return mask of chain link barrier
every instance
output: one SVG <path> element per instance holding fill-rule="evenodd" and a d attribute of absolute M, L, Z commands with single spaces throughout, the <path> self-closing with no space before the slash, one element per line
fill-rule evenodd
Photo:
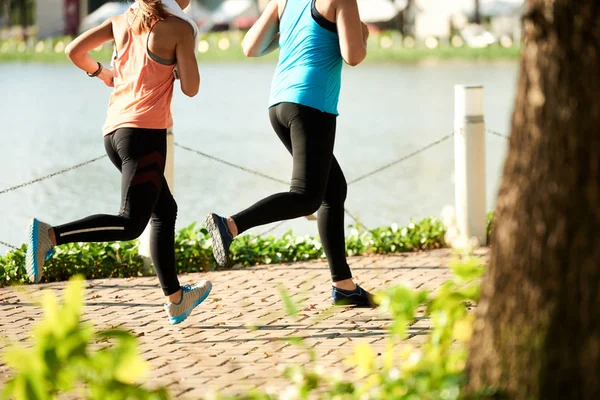
<path fill-rule="evenodd" d="M 19 248 L 9 243 L 2 241 L 0 241 L 0 245 L 2 245 L 13 250 L 18 250 Z"/>
<path fill-rule="evenodd" d="M 287 185 L 289 182 L 267 175 L 261 172 L 250 169 L 230 162 L 220 158 L 203 152 L 180 144 L 176 142 L 174 144 L 175 146 L 214 161 L 228 166 L 237 169 L 269 180 Z"/>
<path fill-rule="evenodd" d="M 442 137 L 415 151 L 400 158 L 377 169 L 352 180 L 347 185 L 351 185 L 374 175 L 392 167 L 429 149 L 449 139 L 454 136 L 454 132 L 449 134 Z"/>
<path fill-rule="evenodd" d="M 368 178 L 392 167 L 421 153 L 453 137 L 455 133 L 453 132 L 449 134 L 439 138 L 423 147 L 396 160 L 358 177 L 348 182 L 348 186 L 354 184 Z M 263 173 L 228 161 L 201 151 L 176 143 L 175 146 L 203 157 L 228 166 L 265 179 L 282 184 L 288 185 L 290 183 Z M 77 169 L 103 159 L 108 155 L 103 155 L 92 159 L 29 181 L 18 185 L 1 190 L 0 195 L 8 193 L 19 189 Z M 511 137 L 486 128 L 487 133 L 507 140 Z M 263 236 L 275 230 L 287 221 L 281 221 L 258 236 Z M 367 229 L 349 210 L 345 208 L 345 212 L 353 219 L 355 223 Z M 0 245 L 16 250 L 20 248 L 6 242 L 0 240 Z"/>
<path fill-rule="evenodd" d="M 505 135 L 501 133 L 488 129 L 486 129 L 486 132 L 492 135 L 500 137 L 505 139 L 508 140 L 510 139 L 510 136 Z"/>
<path fill-rule="evenodd" d="M 88 161 L 84 162 L 65 169 L 60 170 L 55 172 L 32 180 L 0 191 L 0 195 L 2 195 L 33 184 L 41 182 L 48 179 L 71 171 L 87 165 L 107 157 L 107 155 L 104 155 L 97 157 Z"/>
<path fill-rule="evenodd" d="M 286 185 L 289 185 L 289 182 L 267 175 L 261 172 L 244 167 L 230 162 L 226 160 L 220 158 L 186 146 L 182 145 L 178 143 L 174 143 L 175 146 L 185 150 L 196 154 L 214 161 L 228 166 L 248 173 L 257 176 L 279 183 Z M 345 212 L 359 225 L 364 227 L 364 225 L 351 213 L 345 208 Z M 261 234 L 262 235 L 270 232 L 276 228 L 274 227 Z M 280 224 L 275 227 L 277 227 L 282 224 Z M 312 218 L 306 217 L 310 219 Z"/>

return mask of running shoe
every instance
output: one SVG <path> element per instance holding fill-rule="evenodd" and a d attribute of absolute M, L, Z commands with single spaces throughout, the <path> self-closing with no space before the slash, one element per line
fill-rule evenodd
<path fill-rule="evenodd" d="M 181 287 L 182 291 L 182 296 L 179 303 L 173 303 L 165 304 L 164 307 L 168 317 L 169 323 L 173 325 L 181 323 L 189 316 L 193 309 L 205 300 L 208 296 L 212 288 L 211 282 L 207 281 L 201 281 L 193 285 L 184 285 Z"/>
<path fill-rule="evenodd" d="M 31 282 L 37 283 L 41 280 L 43 273 L 43 268 L 45 261 L 53 255 L 54 251 L 52 243 L 50 239 L 49 232 L 51 226 L 34 218 L 30 220 L 28 228 L 28 244 L 26 254 L 26 270 Z"/>
<path fill-rule="evenodd" d="M 229 249 L 234 237 L 228 227 L 226 218 L 216 215 L 218 214 L 211 213 L 206 218 L 206 225 L 212 239 L 212 244 L 214 257 L 220 267 L 226 267 L 229 263 Z"/>
<path fill-rule="evenodd" d="M 332 287 L 332 304 L 337 305 L 349 306 L 353 306 L 363 308 L 373 308 L 378 307 L 372 295 L 368 292 L 363 289 L 358 285 L 355 290 L 350 291 Z"/>

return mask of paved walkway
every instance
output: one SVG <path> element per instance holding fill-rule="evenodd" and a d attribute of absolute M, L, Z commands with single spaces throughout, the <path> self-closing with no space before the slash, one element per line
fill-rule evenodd
<path fill-rule="evenodd" d="M 352 350 L 353 344 L 359 341 L 371 342 L 377 351 L 384 351 L 388 320 L 376 310 L 342 308 L 335 312 L 328 312 L 330 286 L 327 266 L 323 261 L 236 269 L 182 276 L 182 284 L 206 278 L 214 284 L 212 294 L 185 322 L 175 327 L 167 325 L 162 305 L 162 293 L 155 277 L 88 281 L 87 285 L 85 314 L 98 328 L 121 326 L 139 335 L 143 355 L 153 366 L 149 382 L 168 386 L 173 397 L 197 398 L 212 390 L 230 393 L 245 391 L 252 387 L 278 387 L 284 384 L 277 369 L 278 364 L 308 362 L 308 358 L 302 350 L 283 341 L 287 336 L 302 337 L 316 351 L 320 365 L 349 372 L 343 360 Z M 450 277 L 447 266 L 451 256 L 446 249 L 427 252 L 388 256 L 356 257 L 349 260 L 357 281 L 368 289 L 402 283 L 418 288 L 435 289 Z M 26 340 L 32 325 L 42 317 L 42 310 L 30 302 L 44 287 L 62 291 L 64 284 L 27 286 L 27 293 L 9 288 L 0 289 L 0 335 L 13 340 Z M 278 288 L 280 284 L 286 287 L 293 299 L 303 305 L 299 320 L 285 316 Z M 423 320 L 412 326 L 407 341 L 417 344 L 423 343 L 427 322 Z M 0 382 L 7 380 L 7 368 L 0 364 Z M 479 251 L 487 259 L 487 249 Z M 0 352 L 6 346 L 0 340 Z"/>

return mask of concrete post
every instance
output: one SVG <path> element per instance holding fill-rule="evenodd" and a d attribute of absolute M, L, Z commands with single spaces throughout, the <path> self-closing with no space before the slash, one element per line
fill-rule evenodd
<path fill-rule="evenodd" d="M 455 151 L 455 190 L 456 212 L 457 221 L 460 232 L 469 238 L 476 237 L 480 245 L 485 245 L 487 240 L 486 229 L 486 184 L 485 125 L 483 113 L 484 95 L 484 86 L 473 86 L 455 85 L 455 133 L 454 137 Z"/>

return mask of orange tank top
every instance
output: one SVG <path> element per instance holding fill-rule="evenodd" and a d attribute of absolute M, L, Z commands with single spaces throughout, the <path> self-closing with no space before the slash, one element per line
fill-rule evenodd
<path fill-rule="evenodd" d="M 140 34 L 134 34 L 130 25 L 129 30 L 129 36 L 126 46 L 114 59 L 114 90 L 110 98 L 106 121 L 102 131 L 105 136 L 120 128 L 127 127 L 153 129 L 164 129 L 172 127 L 171 103 L 172 99 L 175 79 L 173 73 L 175 65 L 166 65 L 158 62 L 149 56 L 148 41 L 151 30 Z"/>

